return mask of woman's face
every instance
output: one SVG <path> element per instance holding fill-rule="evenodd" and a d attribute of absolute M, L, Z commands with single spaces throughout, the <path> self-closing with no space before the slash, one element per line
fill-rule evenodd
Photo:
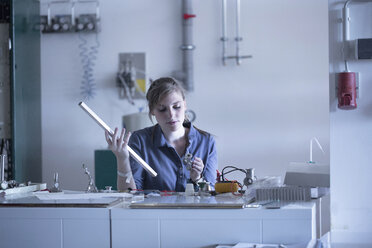
<path fill-rule="evenodd" d="M 180 93 L 175 91 L 163 97 L 158 103 L 155 107 L 152 112 L 163 131 L 168 132 L 172 132 L 176 131 L 180 128 L 182 128 L 185 117 L 186 105 L 185 101 Z"/>

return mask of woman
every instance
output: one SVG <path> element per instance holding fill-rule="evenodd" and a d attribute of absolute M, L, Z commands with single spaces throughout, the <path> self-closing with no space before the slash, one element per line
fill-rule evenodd
<path fill-rule="evenodd" d="M 149 108 L 149 117 L 155 116 L 158 124 L 135 132 L 132 134 L 122 129 L 120 135 L 117 127 L 112 137 L 106 132 L 105 134 L 107 143 L 117 158 L 117 165 L 118 173 L 117 182 L 118 190 L 135 189 L 152 189 L 182 192 L 185 191 L 186 183 L 191 182 L 196 183 L 203 179 L 211 183 L 212 188 L 216 180 L 217 160 L 217 154 L 214 138 L 208 133 L 196 128 L 189 122 L 185 116 L 186 106 L 185 94 L 183 88 L 172 78 L 166 77 L 155 80 L 151 85 L 146 95 Z M 127 144 L 140 156 L 158 173 L 157 177 L 153 177 L 143 169 L 139 163 L 128 155 Z M 188 167 L 185 159 L 192 154 L 192 161 L 191 168 Z"/>

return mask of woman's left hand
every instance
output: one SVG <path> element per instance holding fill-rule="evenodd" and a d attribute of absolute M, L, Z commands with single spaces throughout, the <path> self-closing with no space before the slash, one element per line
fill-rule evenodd
<path fill-rule="evenodd" d="M 202 170 L 203 172 L 204 164 L 201 158 L 198 157 L 194 157 L 192 168 L 190 172 L 190 177 L 193 182 L 197 181 L 201 176 Z"/>

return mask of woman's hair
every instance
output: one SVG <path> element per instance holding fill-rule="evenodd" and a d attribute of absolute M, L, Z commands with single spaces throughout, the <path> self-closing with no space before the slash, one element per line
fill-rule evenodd
<path fill-rule="evenodd" d="M 183 100 L 185 100 L 185 91 L 179 82 L 178 82 L 174 79 L 170 77 L 162 77 L 152 82 L 152 83 L 149 88 L 146 95 L 146 98 L 148 102 L 149 112 L 149 116 L 151 120 L 151 114 L 153 111 L 158 102 L 164 97 L 170 94 L 170 93 L 177 92 L 182 96 Z"/>
<path fill-rule="evenodd" d="M 148 90 L 146 96 L 146 98 L 148 102 L 149 112 L 149 116 L 150 120 L 152 120 L 152 116 L 151 114 L 158 102 L 164 97 L 170 94 L 170 93 L 177 92 L 182 96 L 183 100 L 185 100 L 185 90 L 179 82 L 173 78 L 169 77 L 162 77 L 152 82 L 149 89 Z M 191 124 L 187 118 L 187 116 L 185 116 L 184 125 L 185 126 L 189 128 Z M 194 126 L 194 128 L 204 135 L 210 135 L 209 133 L 203 130 L 199 129 Z"/>

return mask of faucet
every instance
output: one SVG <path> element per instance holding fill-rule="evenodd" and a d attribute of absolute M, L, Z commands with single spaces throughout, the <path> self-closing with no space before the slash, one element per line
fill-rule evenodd
<path fill-rule="evenodd" d="M 97 193 L 98 191 L 98 190 L 91 175 L 90 176 L 90 172 L 89 172 L 87 167 L 86 167 L 84 163 L 82 166 L 84 170 L 84 172 L 87 176 L 88 174 L 89 181 L 88 188 L 87 186 L 86 193 Z"/>
<path fill-rule="evenodd" d="M 60 190 L 59 180 L 59 176 L 57 172 L 55 173 L 54 174 L 54 182 L 52 188 L 51 187 L 50 192 L 62 192 L 61 188 Z"/>
<path fill-rule="evenodd" d="M 5 162 L 7 158 L 7 156 L 5 155 L 0 155 L 1 161 L 0 179 L 0 189 L 4 189 L 4 190 L 8 188 L 8 183 L 9 182 L 5 181 Z"/>

